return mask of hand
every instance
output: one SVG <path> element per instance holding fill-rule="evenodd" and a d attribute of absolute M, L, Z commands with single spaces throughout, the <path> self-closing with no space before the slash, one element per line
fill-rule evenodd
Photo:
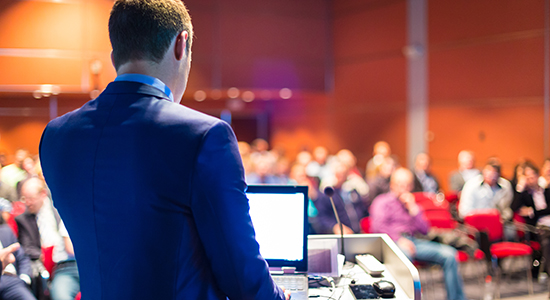
<path fill-rule="evenodd" d="M 0 260 L 2 263 L 2 270 L 8 265 L 14 262 L 15 262 L 15 258 L 13 254 L 13 252 L 14 252 L 20 248 L 20 244 L 19 243 L 15 243 L 5 248 L 0 250 Z"/>
<path fill-rule="evenodd" d="M 416 252 L 416 248 L 413 242 L 410 240 L 404 237 L 400 237 L 397 241 L 397 244 L 402 251 L 407 252 L 405 253 L 409 255 L 408 256 L 412 257 L 414 256 Z"/>
<path fill-rule="evenodd" d="M 354 231 L 350 228 L 343 224 L 342 223 L 343 234 L 354 234 Z M 333 230 L 332 230 L 334 234 L 341 234 L 339 224 L 338 226 L 338 223 L 333 226 Z"/>
<path fill-rule="evenodd" d="M 405 207 L 411 216 L 413 216 L 417 215 L 419 211 L 419 207 L 416 203 L 414 195 L 411 193 L 408 192 L 404 193 L 399 196 L 399 200 L 403 203 Z"/>
<path fill-rule="evenodd" d="M 519 209 L 518 214 L 523 217 L 529 217 L 534 215 L 534 211 L 532 207 L 526 207 L 524 206 Z"/>
<path fill-rule="evenodd" d="M 280 288 L 283 290 L 285 297 L 286 300 L 290 300 L 291 296 L 291 292 L 286 290 L 285 288 L 281 286 Z"/>
<path fill-rule="evenodd" d="M 524 191 L 526 183 L 526 177 L 524 175 L 520 175 L 522 176 L 519 176 L 518 181 L 516 185 L 516 191 L 520 193 Z"/>

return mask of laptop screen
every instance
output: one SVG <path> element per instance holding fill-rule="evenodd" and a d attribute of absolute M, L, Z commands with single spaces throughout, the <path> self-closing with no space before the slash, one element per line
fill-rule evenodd
<path fill-rule="evenodd" d="M 307 240 L 308 228 L 307 207 L 308 203 L 307 186 L 274 185 L 250 185 L 246 192 L 250 207 L 250 214 L 260 248 L 260 252 L 271 268 L 295 267 L 297 272 L 307 272 Z"/>

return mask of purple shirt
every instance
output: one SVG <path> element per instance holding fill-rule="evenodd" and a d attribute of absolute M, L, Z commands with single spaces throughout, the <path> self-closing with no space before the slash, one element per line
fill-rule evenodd
<path fill-rule="evenodd" d="M 390 192 L 379 196 L 374 199 L 369 209 L 370 215 L 370 229 L 371 233 L 386 233 L 395 241 L 399 239 L 403 234 L 412 235 L 416 233 L 426 234 L 430 226 L 424 216 L 424 211 L 419 206 L 419 213 L 415 216 L 411 216 L 398 198 Z"/>

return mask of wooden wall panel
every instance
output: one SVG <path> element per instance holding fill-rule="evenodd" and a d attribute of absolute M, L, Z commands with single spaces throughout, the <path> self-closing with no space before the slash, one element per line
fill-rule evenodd
<path fill-rule="evenodd" d="M 334 21 L 334 52 L 337 62 L 351 60 L 352 63 L 356 61 L 379 59 L 382 56 L 401 54 L 402 47 L 405 46 L 406 36 L 406 1 L 386 1 L 383 5 L 371 6 L 365 1 L 365 5 L 353 6 L 350 10 L 346 5 L 353 1 L 334 1 L 335 18 Z"/>
<path fill-rule="evenodd" d="M 499 98 L 541 96 L 543 83 L 543 67 L 544 63 L 543 54 L 543 37 L 538 37 L 499 42 L 500 43 L 486 43 L 479 45 L 472 45 L 446 50 L 430 52 L 429 56 L 430 102 L 434 103 L 454 101 L 472 101 L 472 99 Z"/>
<path fill-rule="evenodd" d="M 0 74 L 0 85 L 19 85 L 17 84 L 32 85 L 48 84 L 65 85 L 80 86 L 81 82 L 82 65 L 82 61 L 78 59 L 48 58 L 9 57 L 0 57 L 0 65 L 3 71 Z M 28 93 L 32 93 L 31 89 Z"/>
<path fill-rule="evenodd" d="M 434 171 L 444 184 L 443 186 L 447 187 L 448 174 L 457 167 L 457 155 L 461 150 L 468 149 L 476 152 L 477 166 L 481 168 L 488 157 L 495 155 L 501 158 L 503 163 L 503 175 L 512 176 L 514 166 L 519 158 L 525 157 L 530 159 L 540 166 L 545 157 L 543 150 L 543 108 L 541 104 L 518 105 L 509 104 L 505 106 L 497 105 L 478 104 L 480 105 L 448 106 L 432 107 L 429 112 L 430 117 L 429 126 L 430 130 L 433 134 L 433 140 L 429 145 L 431 155 L 434 161 Z"/>
<path fill-rule="evenodd" d="M 429 0 L 428 5 L 429 27 L 429 39 L 431 46 L 442 43 L 456 43 L 459 41 L 466 41 L 481 37 L 507 35 L 511 33 L 534 30 L 538 31 L 543 28 L 544 18 L 544 0 L 531 0 L 525 1 L 503 0 L 486 0 L 482 1 L 470 0 L 461 1 L 445 0 Z"/>
<path fill-rule="evenodd" d="M 334 130 L 341 148 L 348 148 L 358 156 L 358 167 L 363 170 L 372 153 L 373 144 L 381 139 L 389 142 L 394 152 L 401 157 L 402 163 L 406 165 L 406 79 L 407 65 L 401 49 L 406 46 L 406 1 L 348 1 L 334 1 L 334 25 L 335 87 L 334 110 L 329 117 L 334 121 Z"/>

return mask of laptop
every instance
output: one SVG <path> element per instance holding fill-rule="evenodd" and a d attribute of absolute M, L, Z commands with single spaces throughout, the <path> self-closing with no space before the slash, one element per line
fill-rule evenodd
<path fill-rule="evenodd" d="M 249 185 L 246 194 L 249 200 L 250 214 L 260 248 L 260 253 L 267 262 L 272 276 L 275 282 L 291 292 L 292 299 L 308 299 L 308 279 L 307 275 L 308 257 L 307 237 L 308 233 L 308 218 L 307 214 L 308 200 L 308 186 L 278 185 Z"/>

